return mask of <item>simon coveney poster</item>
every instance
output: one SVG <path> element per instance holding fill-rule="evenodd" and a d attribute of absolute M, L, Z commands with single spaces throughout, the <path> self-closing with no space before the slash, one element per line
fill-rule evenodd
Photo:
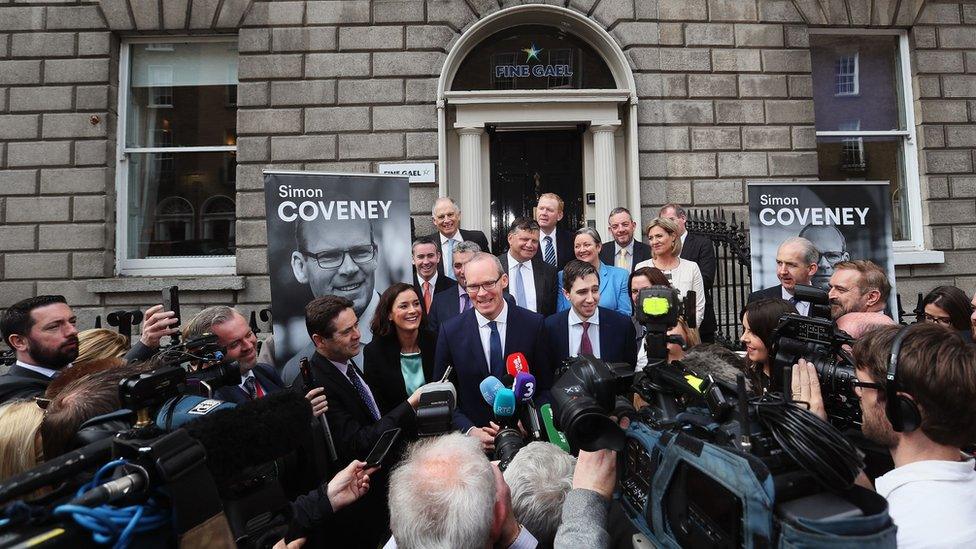
<path fill-rule="evenodd" d="M 290 384 L 299 374 L 298 364 L 301 357 L 311 356 L 314 350 L 305 325 L 304 312 L 306 304 L 316 297 L 329 294 L 342 296 L 351 300 L 359 321 L 362 346 L 371 341 L 372 333 L 369 326 L 381 293 L 394 282 L 411 282 L 411 259 L 409 185 L 407 176 L 395 175 L 266 171 L 264 175 L 268 241 L 267 251 L 270 275 L 275 352 L 275 361 L 286 384 Z"/>
<path fill-rule="evenodd" d="M 779 245 L 787 238 L 801 236 L 811 241 L 822 254 L 812 285 L 828 290 L 833 266 L 842 261 L 861 259 L 871 260 L 885 270 L 892 285 L 892 291 L 889 301 L 889 312 L 897 312 L 892 244 L 892 215 L 887 181 L 748 181 L 750 242 L 752 259 L 752 291 L 779 285 L 776 273 L 776 255 Z"/>

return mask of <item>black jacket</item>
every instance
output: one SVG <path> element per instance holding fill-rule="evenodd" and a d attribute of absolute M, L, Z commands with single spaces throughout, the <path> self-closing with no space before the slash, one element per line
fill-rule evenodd
<path fill-rule="evenodd" d="M 569 261 L 575 259 L 574 246 L 574 233 L 557 227 L 556 232 L 556 268 L 557 272 L 562 270 Z M 540 246 L 535 258 L 544 259 L 544 252 L 545 248 L 544 237 L 540 231 Z"/>
<path fill-rule="evenodd" d="M 758 300 L 771 298 L 782 299 L 782 285 L 777 285 L 772 287 L 766 288 L 752 292 L 748 296 L 747 303 L 751 303 Z"/>
<path fill-rule="evenodd" d="M 376 337 L 363 349 L 364 376 L 375 398 L 381 414 L 388 414 L 408 398 L 400 366 L 400 345 L 397 337 L 394 333 L 381 337 Z M 428 331 L 421 329 L 418 337 L 425 382 L 432 382 L 435 350 L 435 335 Z"/>
<path fill-rule="evenodd" d="M 556 312 L 557 294 L 559 290 L 557 286 L 557 270 L 536 255 L 531 261 L 536 297 L 537 313 L 547 317 Z M 507 273 L 509 269 L 508 253 L 498 256 L 503 269 Z M 510 280 L 505 292 L 508 296 L 514 290 L 514 280 Z"/>
<path fill-rule="evenodd" d="M 491 248 L 487 238 L 482 231 L 459 229 L 461 240 L 474 242 L 478 244 L 482 252 L 491 253 Z M 439 232 L 435 232 L 424 237 L 434 242 L 437 246 L 439 251 L 442 251 L 441 244 L 441 236 Z M 444 275 L 443 263 L 443 259 L 438 265 L 438 273 Z"/>
<path fill-rule="evenodd" d="M 706 305 L 703 319 L 701 324 L 698 328 L 705 341 L 712 341 L 717 328 L 713 302 L 710 291 L 714 284 L 717 264 L 713 243 L 706 237 L 692 233 L 688 233 L 680 253 L 680 258 L 695 262 L 700 269 L 706 294 Z"/>
<path fill-rule="evenodd" d="M 274 368 L 267 364 L 257 364 L 252 370 L 257 381 L 266 394 L 274 393 L 285 389 L 284 383 Z M 227 386 L 218 388 L 214 393 L 215 398 L 228 402 L 240 404 L 250 400 L 248 394 L 239 385 L 229 387 Z"/>
<path fill-rule="evenodd" d="M 456 292 L 457 282 L 443 274 L 439 270 L 435 285 L 432 290 L 432 297 L 440 292 L 452 289 Z M 414 268 L 413 275 L 413 285 L 420 300 L 424 315 L 426 316 L 430 314 L 424 305 L 423 288 L 421 284 L 418 280 L 418 276 Z"/>
<path fill-rule="evenodd" d="M 6 373 L 0 376 L 0 406 L 10 401 L 31 398 L 44 393 L 51 379 L 41 374 L 14 364 Z"/>
<path fill-rule="evenodd" d="M 632 272 L 638 263 L 651 259 L 651 250 L 648 245 L 635 239 L 634 241 L 633 254 L 630 271 Z M 616 243 L 612 240 L 603 244 L 599 256 L 602 263 L 616 267 Z"/>

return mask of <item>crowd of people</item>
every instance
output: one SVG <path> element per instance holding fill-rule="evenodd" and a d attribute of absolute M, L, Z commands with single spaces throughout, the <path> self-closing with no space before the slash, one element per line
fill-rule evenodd
<path fill-rule="evenodd" d="M 664 205 L 637 240 L 637 226 L 627 208 L 614 208 L 608 219 L 609 242 L 590 226 L 571 232 L 557 226 L 563 216 L 563 199 L 549 192 L 539 197 L 535 219 L 519 218 L 510 224 L 505 252 L 493 256 L 484 233 L 460 229 L 462 213 L 451 198 L 439 198 L 431 210 L 436 233 L 412 242 L 413 283 L 396 283 L 362 302 L 328 292 L 311 300 L 304 310 L 309 343 L 299 356 L 284 363 L 260 348 L 245 317 L 231 306 L 212 306 L 181 322 L 183 340 L 210 333 L 241 370 L 241 384 L 216 390 L 214 398 L 241 404 L 281 391 L 300 390 L 317 416 L 327 417 L 338 459 L 290 489 L 292 515 L 301 532 L 278 545 L 318 544 L 347 547 L 629 547 L 633 527 L 615 512 L 616 456 L 612 450 L 571 454 L 550 443 L 534 442 L 523 448 L 502 472 L 491 459 L 501 425 L 480 391 L 486 377 L 507 378 L 506 358 L 519 352 L 536 380 L 534 401 L 546 405 L 557 369 L 565 359 L 583 354 L 641 369 L 648 364 L 643 327 L 636 319 L 638 293 L 649 286 L 669 286 L 693 302 L 669 333 L 668 361 L 719 361 L 743 372 L 756 395 L 771 390 L 773 333 L 784 314 L 812 315 L 812 304 L 796 295 L 797 285 L 810 285 L 819 272 L 823 257 L 810 240 L 797 236 L 781 243 L 774 260 L 780 285 L 753 292 L 741 313 L 743 358 L 715 344 L 716 319 L 710 291 L 715 281 L 716 260 L 710 240 L 686 231 L 687 212 L 678 204 Z M 971 346 L 976 317 L 976 303 L 957 287 L 941 286 L 925 296 L 918 324 L 900 328 L 885 312 L 891 287 L 884 270 L 868 260 L 847 260 L 832 265 L 828 292 L 830 317 L 853 338 L 857 390 L 864 417 L 863 436 L 890 453 L 891 467 L 860 480 L 886 498 L 902 546 L 976 544 L 976 472 L 970 451 L 976 439 L 976 424 L 967 413 L 976 396 L 976 354 Z M 77 330 L 75 316 L 63 296 L 37 296 L 8 307 L 0 319 L 3 340 L 16 353 L 16 364 L 0 377 L 0 481 L 77 447 L 84 422 L 119 409 L 118 382 L 128 376 L 151 370 L 163 339 L 178 333 L 176 314 L 158 305 L 146 309 L 139 340 L 131 344 L 112 330 Z M 451 434 L 417 440 L 417 412 L 425 384 L 450 379 L 458 393 Z M 810 411 L 827 421 L 815 367 L 801 360 L 793 369 L 793 399 L 809 404 Z M 403 433 L 393 460 L 378 467 L 363 460 L 383 433 L 396 427 Z M 303 274 L 317 238 L 299 231 L 310 253 L 292 265 Z M 304 388 L 297 364 L 302 356 L 309 359 L 312 386 Z M 348 252 L 335 269 L 356 261 Z"/>

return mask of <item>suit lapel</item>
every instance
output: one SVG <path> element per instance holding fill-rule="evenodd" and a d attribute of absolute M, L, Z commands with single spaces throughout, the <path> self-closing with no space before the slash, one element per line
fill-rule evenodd
<path fill-rule="evenodd" d="M 558 332 L 560 335 L 561 340 L 559 342 L 561 349 L 562 349 L 559 354 L 560 357 L 567 357 L 571 355 L 572 351 L 569 347 L 569 310 L 560 313 L 560 320 L 558 324 Z"/>
<path fill-rule="evenodd" d="M 315 352 L 315 360 L 313 364 L 324 377 L 328 379 L 330 385 L 338 390 L 346 400 L 355 403 L 363 417 L 373 418 L 372 413 L 363 401 L 358 392 L 349 380 L 343 376 L 335 366 L 327 359 Z M 331 387 L 326 387 L 327 394 Z M 333 398 L 333 395 L 327 395 L 328 398 Z"/>
<path fill-rule="evenodd" d="M 480 337 L 480 329 L 473 308 L 464 313 L 460 313 L 467 316 L 463 319 L 462 334 L 472 334 L 475 339 L 473 342 L 467 342 L 467 346 L 474 355 L 471 362 L 479 367 L 481 372 L 489 372 L 489 366 L 486 360 Z M 511 306 L 509 309 L 509 321 L 511 318 Z"/>

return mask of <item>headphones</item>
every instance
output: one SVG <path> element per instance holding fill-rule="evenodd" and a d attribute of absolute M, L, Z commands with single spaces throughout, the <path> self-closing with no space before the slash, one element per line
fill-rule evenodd
<path fill-rule="evenodd" d="M 893 341 L 887 369 L 885 389 L 886 399 L 885 408 L 887 417 L 895 432 L 911 432 L 919 428 L 921 421 L 921 415 L 915 400 L 899 394 L 900 386 L 897 379 L 897 368 L 898 358 L 903 341 L 907 333 L 909 326 L 904 326 L 898 332 Z"/>

